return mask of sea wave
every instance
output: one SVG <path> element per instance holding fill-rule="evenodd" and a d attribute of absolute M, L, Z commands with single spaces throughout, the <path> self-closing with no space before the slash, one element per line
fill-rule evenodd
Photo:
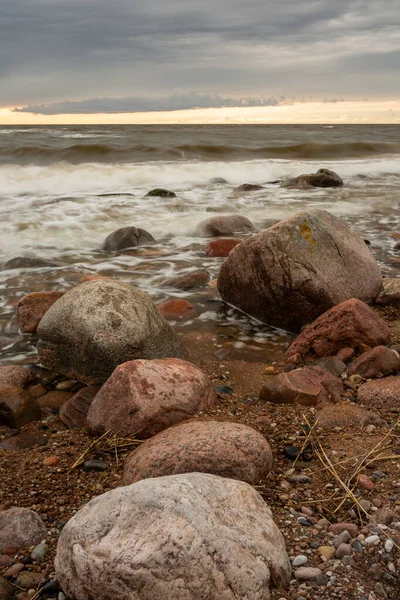
<path fill-rule="evenodd" d="M 269 159 L 296 160 L 335 160 L 400 154 L 400 144 L 394 143 L 360 142 L 326 143 L 305 143 L 279 146 L 271 145 L 254 147 L 229 144 L 172 144 L 164 145 L 113 143 L 109 142 L 93 143 L 86 142 L 68 143 L 65 136 L 53 143 L 39 144 L 23 144 L 19 145 L 3 143 L 0 146 L 0 164 L 49 164 L 63 161 L 72 164 L 91 162 L 99 162 L 103 163 L 116 162 L 120 163 L 168 160 L 200 160 L 204 161 L 223 160 L 246 160 Z"/>

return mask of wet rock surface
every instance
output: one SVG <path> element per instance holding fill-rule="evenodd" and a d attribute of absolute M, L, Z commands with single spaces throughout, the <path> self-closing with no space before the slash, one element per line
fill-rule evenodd
<path fill-rule="evenodd" d="M 335 305 L 352 297 L 365 301 L 373 301 L 382 286 L 382 277 L 376 261 L 360 236 L 350 230 L 338 219 L 325 211 L 314 210 L 301 213 L 245 240 L 232 251 L 222 265 L 218 279 L 218 286 L 222 299 L 263 322 L 295 332 Z"/>
<path fill-rule="evenodd" d="M 133 227 L 125 227 L 117 230 L 107 236 L 101 247 L 102 250 L 108 252 L 116 252 L 121 250 L 138 246 L 151 244 L 155 242 L 155 240 L 151 234 L 144 229 Z"/>

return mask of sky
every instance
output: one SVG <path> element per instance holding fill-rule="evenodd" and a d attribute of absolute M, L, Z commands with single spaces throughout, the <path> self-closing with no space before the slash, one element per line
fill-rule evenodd
<path fill-rule="evenodd" d="M 0 123 L 48 122 L 162 122 L 199 121 L 244 121 L 311 120 L 328 118 L 341 122 L 399 122 L 400 78 L 400 0 L 151 0 L 0 0 Z"/>

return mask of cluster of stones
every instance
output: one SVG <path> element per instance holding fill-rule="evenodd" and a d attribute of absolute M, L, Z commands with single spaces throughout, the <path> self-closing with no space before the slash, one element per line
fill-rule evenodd
<path fill-rule="evenodd" d="M 195 416 L 217 405 L 216 388 L 200 368 L 186 360 L 186 352 L 168 320 L 181 313 L 188 318 L 196 315 L 195 309 L 183 301 L 169 301 L 157 308 L 146 294 L 129 285 L 103 278 L 83 283 L 64 294 L 28 296 L 19 301 L 17 311 L 23 332 L 37 333 L 39 359 L 46 368 L 80 385 L 76 392 L 58 389 L 70 395 L 58 406 L 61 420 L 70 428 L 87 427 L 95 436 L 107 432 L 124 437 L 135 436 L 144 440 L 128 457 L 124 467 L 123 486 L 93 499 L 68 522 L 60 537 L 56 560 L 57 580 L 68 597 L 83 600 L 87 598 L 151 599 L 188 598 L 269 600 L 269 587 L 285 587 L 291 579 L 293 565 L 295 581 L 328 585 L 329 575 L 323 569 L 307 566 L 308 556 L 296 554 L 289 559 L 282 536 L 261 496 L 251 487 L 264 479 L 273 466 L 273 453 L 264 435 L 247 425 Z M 300 333 L 287 351 L 287 361 L 280 374 L 271 369 L 260 392 L 260 400 L 276 403 L 295 403 L 314 406 L 322 413 L 326 406 L 356 397 L 369 408 L 391 406 L 398 402 L 400 380 L 392 375 L 400 371 L 400 355 L 391 346 L 387 324 L 367 305 L 379 295 L 383 283 L 380 271 L 364 240 L 326 211 L 308 211 L 240 241 L 226 238 L 219 250 L 211 241 L 205 252 L 210 256 L 226 256 L 217 282 L 223 300 L 268 324 Z M 29 370 L 17 366 L 0 368 L 0 423 L 16 428 L 41 417 L 40 394 Z M 364 547 L 381 544 L 381 529 L 360 533 L 350 524 L 331 525 L 316 521 L 311 511 L 304 510 L 298 518 L 298 525 L 328 530 L 333 536 L 317 549 L 323 561 L 340 561 L 349 567 L 354 553 L 364 552 Z M 199 225 L 196 235 L 210 237 L 255 233 L 254 225 L 242 216 L 211 218 Z M 12 515 L 0 512 L 0 547 L 36 544 L 46 538 L 44 527 L 31 539 L 18 540 L 29 528 L 21 516 L 21 530 L 12 526 Z M 113 232 L 103 243 L 103 251 L 117 251 L 155 241 L 146 231 L 130 227 Z M 317 174 L 300 176 L 287 187 L 336 186 L 343 184 L 336 174 L 321 169 Z M 194 280 L 208 282 L 208 272 L 194 272 L 164 285 L 190 289 Z M 360 475 L 359 486 L 369 486 L 368 479 Z M 156 190 L 148 196 L 165 195 Z"/>

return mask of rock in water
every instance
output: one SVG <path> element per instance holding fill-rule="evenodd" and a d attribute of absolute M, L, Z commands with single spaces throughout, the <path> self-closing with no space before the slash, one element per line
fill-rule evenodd
<path fill-rule="evenodd" d="M 63 296 L 65 292 L 33 292 L 22 297 L 17 304 L 17 317 L 22 333 L 35 333 L 39 323 L 47 311 L 59 298 Z"/>
<path fill-rule="evenodd" d="M 251 233 L 255 231 L 255 227 L 248 218 L 240 215 L 225 215 L 223 216 L 218 216 L 207 219 L 199 224 L 196 229 L 197 234 L 203 237 L 214 237 L 230 235 L 237 233 Z"/>
<path fill-rule="evenodd" d="M 39 515 L 35 512 L 29 509 L 21 507 L 15 507 L 8 510 L 0 512 L 0 549 L 10 547 L 21 549 L 38 544 L 42 539 L 46 538 L 47 532 L 45 525 Z"/>
<path fill-rule="evenodd" d="M 213 407 L 217 400 L 214 386 L 202 370 L 190 362 L 174 359 L 162 360 L 136 360 L 120 365 L 113 373 L 95 397 L 89 408 L 87 422 L 90 430 L 96 434 L 110 430 L 119 436 L 126 437 L 136 434 L 146 438 L 192 416 L 197 412 Z"/>
<path fill-rule="evenodd" d="M 241 423 L 197 418 L 189 420 L 167 429 L 143 443 L 127 457 L 124 467 L 123 483 L 127 485 L 146 478 L 183 473 L 196 472 L 210 473 L 221 476 L 241 480 L 253 485 L 259 483 L 261 479 L 267 476 L 273 465 L 273 457 L 271 448 L 263 435 L 254 429 Z"/>
<path fill-rule="evenodd" d="M 113 252 L 142 245 L 151 244 L 155 242 L 155 240 L 151 234 L 144 229 L 133 227 L 125 227 L 119 229 L 108 235 L 102 245 L 102 250 L 110 252 Z"/>
<path fill-rule="evenodd" d="M 349 298 L 359 298 L 367 302 L 375 298 L 382 285 L 382 277 L 377 263 L 362 238 L 350 230 L 338 219 L 325 211 L 315 210 L 301 213 L 247 239 L 233 249 L 222 265 L 218 280 L 218 288 L 223 299 L 248 314 L 268 324 L 296 332 L 333 306 Z"/>
<path fill-rule="evenodd" d="M 144 480 L 126 487 L 117 488 L 92 500 L 70 519 L 64 528 L 59 539 L 55 566 L 57 579 L 67 596 L 76 600 L 115 598 L 119 600 L 234 600 L 241 599 L 270 600 L 269 588 L 288 585 L 291 575 L 291 567 L 283 536 L 273 521 L 271 511 L 257 492 L 245 483 L 208 474 L 192 473 Z"/>
<path fill-rule="evenodd" d="M 343 181 L 339 175 L 333 171 L 323 168 L 312 174 L 303 174 L 282 183 L 281 187 L 292 189 L 305 189 L 316 188 L 339 187 L 343 186 Z"/>
<path fill-rule="evenodd" d="M 133 359 L 145 358 L 184 357 L 184 351 L 176 334 L 168 323 L 160 314 L 148 295 L 134 287 L 124 283 L 104 279 L 81 284 L 68 292 L 51 307 L 40 322 L 38 329 L 39 340 L 38 345 L 39 356 L 42 364 L 51 370 L 93 385 L 102 384 L 111 374 L 118 365 Z"/>

